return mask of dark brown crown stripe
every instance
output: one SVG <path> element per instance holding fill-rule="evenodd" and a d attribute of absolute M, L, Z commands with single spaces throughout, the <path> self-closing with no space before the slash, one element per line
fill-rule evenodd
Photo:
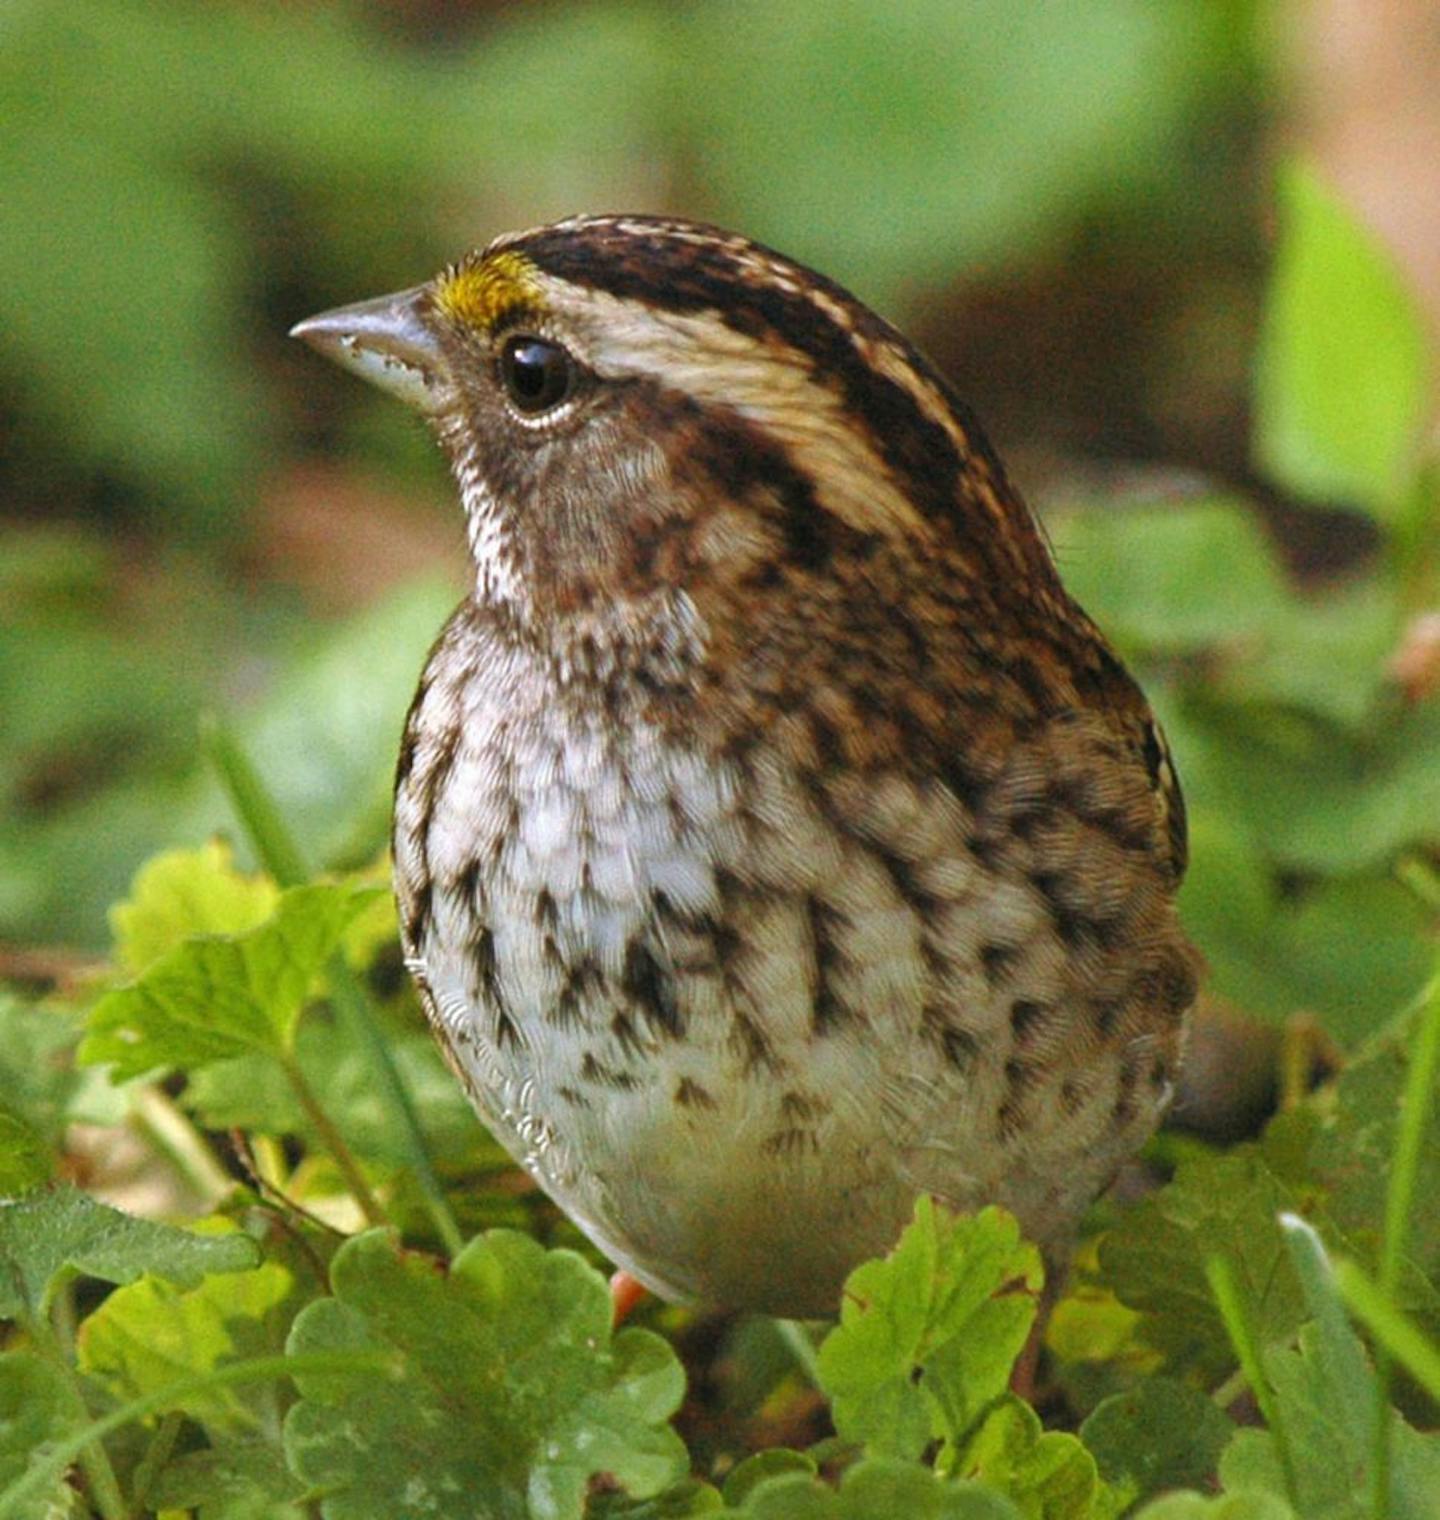
<path fill-rule="evenodd" d="M 625 217 L 620 226 L 603 220 L 542 229 L 507 246 L 541 270 L 575 285 L 678 314 L 706 312 L 746 336 L 777 339 L 809 358 L 813 375 L 838 384 L 851 415 L 865 427 L 872 447 L 923 516 L 951 523 L 964 541 L 988 557 L 1019 539 L 1027 540 L 1024 568 L 1054 585 L 1055 577 L 1027 508 L 1009 485 L 1002 465 L 975 418 L 942 377 L 895 328 L 861 305 L 839 284 L 760 245 L 737 240 L 715 228 L 713 242 L 674 237 L 673 223 Z M 923 409 L 905 385 L 878 370 L 861 349 L 866 341 L 892 346 L 953 417 L 966 444 L 963 455 L 950 432 Z M 757 275 L 745 262 L 758 258 L 801 285 L 796 290 Z M 977 506 L 989 519 L 1007 521 L 1011 530 L 999 535 L 966 519 Z M 995 494 L 974 490 L 966 466 L 977 466 Z"/>

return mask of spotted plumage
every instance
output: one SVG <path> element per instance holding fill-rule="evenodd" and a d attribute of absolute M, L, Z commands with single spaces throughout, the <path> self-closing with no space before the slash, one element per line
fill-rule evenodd
<path fill-rule="evenodd" d="M 1184 812 L 1166 748 L 1142 695 L 1058 580 L 1040 535 L 972 418 L 902 336 L 834 283 L 745 239 L 691 223 L 623 216 L 583 218 L 503 238 L 413 291 L 311 320 L 300 334 L 428 412 L 452 461 L 468 523 L 477 580 L 431 651 L 401 744 L 394 831 L 396 883 L 407 960 L 450 1061 L 496 1135 L 614 1259 L 660 1293 L 796 1315 L 833 1311 L 847 1269 L 889 1245 L 922 1190 L 964 1209 L 998 1198 L 1051 1250 L 1161 1113 L 1173 1084 L 1196 978 L 1173 905 L 1184 862 Z"/>

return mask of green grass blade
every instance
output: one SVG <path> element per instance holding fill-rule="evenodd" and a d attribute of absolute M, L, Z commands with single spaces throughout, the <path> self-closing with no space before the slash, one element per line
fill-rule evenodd
<path fill-rule="evenodd" d="M 1440 1403 L 1440 1351 L 1359 1266 L 1348 1260 L 1335 1265 L 1336 1284 L 1342 1298 L 1353 1314 L 1366 1326 L 1394 1360 L 1399 1362 L 1433 1399 Z"/>
<path fill-rule="evenodd" d="M 1273 1440 L 1284 1478 L 1287 1494 L 1293 1504 L 1298 1504 L 1294 1462 L 1276 1400 L 1262 1365 L 1259 1348 L 1247 1319 L 1231 1265 L 1223 1256 L 1215 1255 L 1206 1260 L 1205 1271 L 1219 1311 L 1238 1359 L 1262 1412 Z"/>
<path fill-rule="evenodd" d="M 464 1238 L 428 1156 L 414 1104 L 396 1066 L 362 983 L 339 953 L 327 969 L 335 1009 L 368 1057 L 377 1086 L 389 1109 L 407 1163 L 417 1179 L 434 1228 L 447 1253 L 454 1256 L 464 1244 Z M 202 743 L 263 865 L 282 887 L 298 885 L 310 877 L 298 846 L 262 778 L 236 739 L 219 719 L 210 714 L 202 721 Z"/>

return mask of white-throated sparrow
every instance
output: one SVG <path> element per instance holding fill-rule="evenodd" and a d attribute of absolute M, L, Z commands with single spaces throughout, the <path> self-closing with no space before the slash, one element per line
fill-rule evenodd
<path fill-rule="evenodd" d="M 661 1294 L 788 1314 L 833 1313 L 846 1271 L 891 1244 L 922 1190 L 963 1209 L 999 1199 L 1052 1251 L 1064 1242 L 1081 1210 L 1153 1127 L 1171 1091 L 1196 974 L 1173 908 L 1186 850 L 1182 804 L 1163 741 L 1141 693 L 1061 584 L 1035 526 L 973 420 L 900 334 L 833 282 L 752 242 L 707 226 L 640 216 L 595 216 L 504 237 L 417 288 L 303 321 L 295 334 L 428 414 L 454 466 L 475 559 L 475 585 L 432 649 L 404 732 L 397 777 L 393 854 L 405 952 L 435 1030 L 485 1122 L 609 1256 Z"/>

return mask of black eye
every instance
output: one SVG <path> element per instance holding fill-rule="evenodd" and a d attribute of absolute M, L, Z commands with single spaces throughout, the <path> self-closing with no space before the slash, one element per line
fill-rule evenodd
<path fill-rule="evenodd" d="M 534 415 L 552 409 L 565 399 L 571 390 L 574 373 L 573 361 L 567 351 L 556 343 L 531 335 L 514 335 L 505 341 L 499 360 L 500 374 L 510 400 L 519 411 Z"/>

